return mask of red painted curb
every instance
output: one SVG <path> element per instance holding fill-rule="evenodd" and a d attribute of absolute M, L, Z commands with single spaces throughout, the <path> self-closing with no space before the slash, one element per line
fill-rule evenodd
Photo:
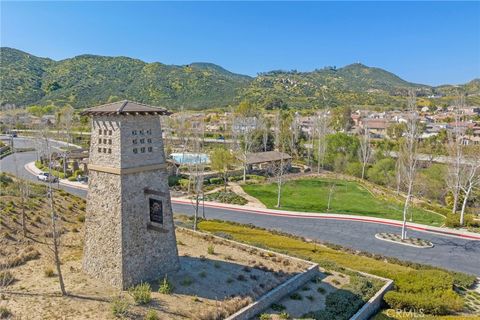
<path fill-rule="evenodd" d="M 302 215 L 291 213 L 283 213 L 271 212 L 258 209 L 248 209 L 244 208 L 230 207 L 223 205 L 217 205 L 209 203 L 204 206 L 213 208 L 224 209 L 234 211 L 239 211 L 249 213 L 264 215 L 284 217 L 290 217 L 310 219 L 327 219 L 347 221 L 353 221 L 370 223 L 388 225 L 400 227 L 402 226 L 402 222 L 383 221 L 375 220 L 366 218 L 342 217 L 325 216 L 321 214 L 316 215 L 318 216 L 308 215 Z M 423 227 L 407 225 L 408 229 L 415 230 L 443 235 L 474 240 L 480 240 L 480 236 L 460 234 L 454 232 L 431 229 L 427 227 Z M 183 204 L 192 204 L 186 200 L 172 199 L 172 203 Z"/>

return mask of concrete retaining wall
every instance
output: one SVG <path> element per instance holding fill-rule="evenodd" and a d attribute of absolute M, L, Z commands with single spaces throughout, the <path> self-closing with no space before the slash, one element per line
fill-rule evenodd
<path fill-rule="evenodd" d="M 314 264 L 308 268 L 308 270 L 293 277 L 288 280 L 259 298 L 258 300 L 247 306 L 243 308 L 234 314 L 225 319 L 227 320 L 247 320 L 252 318 L 266 309 L 273 303 L 278 301 L 285 296 L 297 290 L 301 287 L 318 273 L 318 265 Z"/>
<path fill-rule="evenodd" d="M 393 288 L 393 280 L 376 276 L 370 274 L 359 272 L 359 273 L 371 278 L 376 278 L 385 282 L 385 285 L 366 303 L 364 305 L 361 309 L 357 311 L 358 312 L 349 319 L 351 320 L 364 320 L 371 319 L 369 318 L 378 312 L 382 304 L 384 294 Z"/>

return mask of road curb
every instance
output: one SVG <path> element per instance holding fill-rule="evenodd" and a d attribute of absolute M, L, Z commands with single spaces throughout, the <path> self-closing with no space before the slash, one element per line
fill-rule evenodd
<path fill-rule="evenodd" d="M 235 205 L 223 204 L 205 201 L 205 207 L 232 210 L 255 214 L 283 217 L 289 217 L 311 219 L 327 219 L 345 221 L 353 221 L 365 223 L 381 224 L 398 227 L 402 227 L 402 222 L 400 221 L 385 219 L 350 215 L 323 213 L 311 213 L 303 212 L 285 211 L 270 209 L 264 209 Z M 413 230 L 451 237 L 458 238 L 480 241 L 480 234 L 476 234 L 471 232 L 427 226 L 413 223 L 408 223 L 406 228 Z M 35 167 L 34 162 L 30 162 L 25 165 L 25 169 L 34 175 L 36 175 L 42 171 Z M 172 198 L 172 203 L 181 204 L 192 204 L 190 200 L 186 199 Z M 82 187 L 78 186 L 74 186 L 68 183 L 60 182 L 61 185 L 81 190 L 88 191 L 88 186 Z M 33 168 L 31 167 L 33 163 Z"/>
<path fill-rule="evenodd" d="M 350 215 L 319 213 L 310 213 L 302 212 L 284 211 L 269 209 L 261 209 L 250 207 L 245 207 L 234 205 L 228 205 L 205 201 L 205 207 L 232 210 L 255 214 L 283 217 L 290 217 L 310 219 L 325 219 L 362 222 L 367 223 L 380 224 L 398 227 L 402 227 L 402 222 L 400 221 L 385 219 Z M 411 230 L 458 238 L 480 241 L 480 234 L 476 234 L 471 232 L 454 230 L 445 230 L 441 228 L 434 227 L 430 227 L 423 225 L 408 223 L 407 228 Z M 174 198 L 172 198 L 172 203 L 181 204 L 192 204 L 190 200 Z"/>

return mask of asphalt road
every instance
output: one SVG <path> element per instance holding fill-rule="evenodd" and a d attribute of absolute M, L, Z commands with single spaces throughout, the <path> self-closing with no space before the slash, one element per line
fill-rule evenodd
<path fill-rule="evenodd" d="M 279 230 L 288 233 L 335 244 L 354 249 L 397 258 L 403 260 L 426 264 L 464 272 L 480 276 L 480 241 L 470 240 L 438 235 L 419 231 L 408 231 L 410 236 L 423 238 L 432 242 L 435 247 L 428 249 L 420 249 L 382 241 L 375 239 L 374 234 L 381 232 L 400 232 L 400 228 L 392 226 L 361 222 L 291 217 L 282 217 L 243 212 L 230 209 L 224 209 L 205 207 L 206 217 L 243 223 L 250 223 L 260 227 Z M 0 161 L 0 171 L 9 172 L 31 180 L 37 179 L 24 169 L 24 164 L 36 160 L 36 152 L 25 152 L 9 156 Z M 173 204 L 173 209 L 176 214 L 194 215 L 193 205 Z M 64 190 L 81 197 L 86 197 L 86 191 L 64 186 L 59 186 Z M 32 147 L 28 140 L 18 138 L 14 140 L 18 147 Z"/>

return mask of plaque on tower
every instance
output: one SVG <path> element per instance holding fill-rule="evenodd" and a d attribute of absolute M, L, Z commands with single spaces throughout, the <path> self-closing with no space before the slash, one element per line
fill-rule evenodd
<path fill-rule="evenodd" d="M 163 224 L 163 207 L 162 202 L 163 201 L 151 198 L 149 199 L 150 217 L 150 221 L 156 223 Z"/>

